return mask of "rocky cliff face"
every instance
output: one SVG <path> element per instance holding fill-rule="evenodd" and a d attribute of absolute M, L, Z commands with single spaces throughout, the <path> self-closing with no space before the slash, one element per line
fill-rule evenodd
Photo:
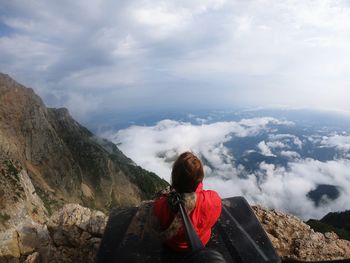
<path fill-rule="evenodd" d="M 46 223 L 40 224 L 29 220 L 21 222 L 16 228 L 11 228 L 0 233 L 0 262 L 5 263 L 32 262 L 30 263 L 49 262 L 94 262 L 95 257 L 103 234 L 107 219 L 106 215 L 102 212 L 85 208 L 77 204 L 68 204 L 59 210 L 53 213 Z"/>
<path fill-rule="evenodd" d="M 153 193 L 164 187 L 166 183 L 154 174 L 146 171 L 137 166 L 120 152 L 117 147 L 110 142 L 97 138 L 73 119 L 66 109 L 48 109 L 37 95 L 30 89 L 24 87 L 16 82 L 6 75 L 0 73 L 0 155 L 4 161 L 15 163 L 19 172 L 23 169 L 28 175 L 35 189 L 35 193 L 42 199 L 48 212 L 68 202 L 80 203 L 86 206 L 106 211 L 113 205 L 122 206 L 137 205 L 143 198 L 150 198 Z M 9 176 L 7 181 L 10 185 L 14 177 Z M 2 187 L 2 191 L 8 191 L 8 187 Z M 134 178 L 137 172 L 138 177 Z"/>

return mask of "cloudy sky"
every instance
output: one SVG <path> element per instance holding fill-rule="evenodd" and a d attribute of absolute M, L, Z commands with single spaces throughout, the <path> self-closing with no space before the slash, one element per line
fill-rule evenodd
<path fill-rule="evenodd" d="M 119 113 L 132 109 L 197 108 L 217 108 L 239 106 L 254 106 L 283 105 L 295 107 L 313 107 L 337 109 L 350 111 L 350 76 L 350 6 L 348 1 L 326 0 L 307 1 L 289 0 L 163 0 L 129 0 L 125 1 L 79 0 L 75 1 L 15 0 L 0 0 L 0 71 L 9 74 L 19 81 L 34 88 L 49 106 L 67 106 L 76 118 L 83 121 L 90 113 L 107 111 Z"/>

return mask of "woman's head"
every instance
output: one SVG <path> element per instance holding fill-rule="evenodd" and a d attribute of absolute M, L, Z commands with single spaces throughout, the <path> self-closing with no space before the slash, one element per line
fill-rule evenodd
<path fill-rule="evenodd" d="M 190 152 L 183 152 L 178 158 L 175 162 L 173 166 L 172 173 L 172 185 L 178 193 L 183 193 L 194 192 L 200 182 L 202 182 L 204 176 L 203 167 L 201 161 L 194 155 Z"/>

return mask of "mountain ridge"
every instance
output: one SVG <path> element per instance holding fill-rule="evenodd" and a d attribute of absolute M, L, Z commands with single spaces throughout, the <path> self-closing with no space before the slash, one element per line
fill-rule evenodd
<path fill-rule="evenodd" d="M 113 206 L 126 206 L 137 205 L 142 199 L 151 198 L 151 195 L 165 187 L 167 183 L 154 174 L 139 167 L 127 157 L 112 143 L 104 139 L 100 139 L 95 136 L 87 129 L 74 120 L 65 108 L 55 109 L 46 107 L 40 97 L 35 94 L 33 90 L 18 83 L 7 75 L 0 73 L 0 155 L 3 160 L 12 163 L 17 163 L 20 170 L 25 170 L 48 211 L 59 207 L 66 203 L 72 202 L 81 204 L 91 208 L 96 208 L 106 212 Z M 148 183 L 146 188 L 143 182 L 135 180 L 135 171 Z"/>
<path fill-rule="evenodd" d="M 346 210 L 346 211 L 335 212 L 331 212 L 329 213 L 319 220 L 311 219 L 306 222 L 309 225 L 314 229 L 319 232 L 326 233 L 324 232 L 329 232 L 331 231 L 336 233 L 340 238 L 345 239 L 350 241 L 350 210 Z"/>

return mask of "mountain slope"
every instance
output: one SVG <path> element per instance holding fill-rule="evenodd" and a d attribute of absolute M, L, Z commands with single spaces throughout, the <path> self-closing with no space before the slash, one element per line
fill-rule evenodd
<path fill-rule="evenodd" d="M 48 109 L 37 95 L 32 90 L 21 85 L 5 74 L 0 74 L 0 155 L 2 160 L 12 163 L 17 163 L 19 172 L 23 170 L 27 173 L 36 193 L 44 203 L 48 213 L 68 202 L 78 203 L 107 212 L 111 206 L 126 206 L 137 205 L 142 199 L 151 197 L 154 193 L 166 186 L 168 184 L 152 173 L 148 172 L 137 166 L 120 152 L 115 145 L 110 142 L 96 138 L 92 133 L 78 123 L 71 117 L 66 109 Z M 7 176 L 6 180 L 10 182 L 11 177 Z M 135 171 L 139 177 L 135 178 Z"/>
<path fill-rule="evenodd" d="M 322 234 L 317 229 L 313 228 L 306 224 L 300 219 L 292 215 L 283 213 L 274 209 L 268 209 L 258 206 L 253 207 L 253 208 L 259 220 L 279 254 L 283 258 L 291 258 L 310 261 L 317 260 L 325 260 L 350 258 L 350 242 L 342 239 L 335 233 L 330 230 L 326 231 Z"/>
<path fill-rule="evenodd" d="M 323 233 L 326 232 L 332 231 L 336 233 L 342 238 L 350 241 L 350 211 L 345 211 L 341 212 L 335 212 L 329 213 L 321 219 L 319 220 L 310 219 L 306 223 L 316 230 Z"/>

